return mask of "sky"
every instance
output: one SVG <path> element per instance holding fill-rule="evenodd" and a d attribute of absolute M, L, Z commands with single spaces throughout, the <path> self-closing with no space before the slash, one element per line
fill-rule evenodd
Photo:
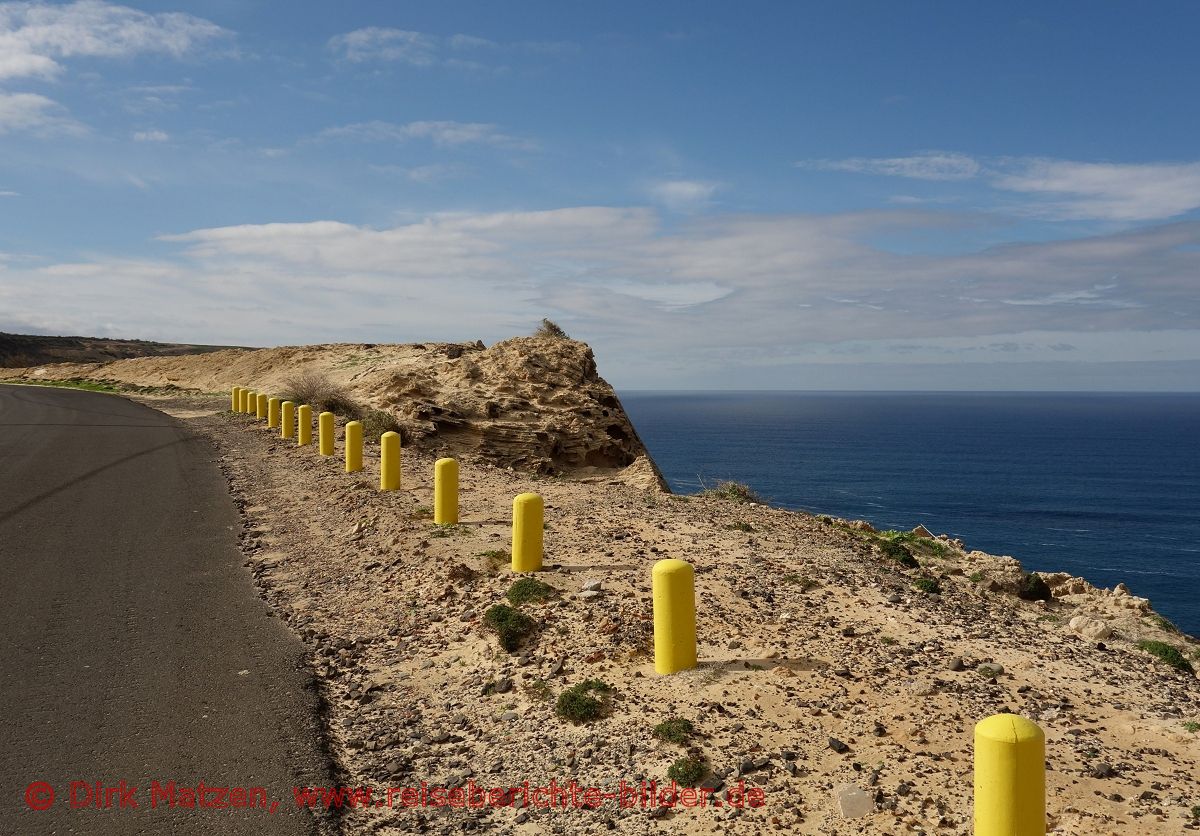
<path fill-rule="evenodd" d="M 546 316 L 594 348 L 602 375 L 620 389 L 987 389 L 1200 390 L 1200 6 L 1189 2 L 616 2 L 289 2 L 166 0 L 125 4 L 87 0 L 70 3 L 0 2 L 0 331 L 259 346 L 336 342 L 493 341 L 529 333 Z"/>

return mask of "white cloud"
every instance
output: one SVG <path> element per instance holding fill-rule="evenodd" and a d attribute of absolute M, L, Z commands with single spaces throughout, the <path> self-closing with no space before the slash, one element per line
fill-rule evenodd
<path fill-rule="evenodd" d="M 801 167 L 819 170 L 840 171 L 938 181 L 966 180 L 975 177 L 981 170 L 980 164 L 972 158 L 962 154 L 943 152 L 927 152 L 906 157 L 878 158 L 853 158 L 838 160 L 809 160 L 798 163 Z"/>
<path fill-rule="evenodd" d="M 0 197 L 19 197 L 21 193 L 11 190 L 0 190 Z M 0 254 L 0 258 L 2 258 L 2 254 Z"/>
<path fill-rule="evenodd" d="M 426 66 L 434 64 L 438 47 L 438 38 L 418 32 L 391 28 L 368 27 L 335 36 L 327 43 L 330 49 L 344 60 L 356 63 L 371 61 L 396 61 L 417 66 Z"/>
<path fill-rule="evenodd" d="M 8 93 L 0 92 L 0 135 L 18 132 L 30 132 L 41 135 L 60 134 L 82 134 L 85 130 L 82 125 L 65 115 L 65 109 L 53 100 L 39 94 L 25 93 Z"/>
<path fill-rule="evenodd" d="M 373 142 L 401 142 L 414 139 L 427 139 L 440 146 L 452 146 L 470 144 L 482 144 L 519 150 L 534 150 L 538 145 L 530 140 L 506 134 L 494 124 L 451 121 L 416 121 L 402 124 L 376 120 L 368 122 L 356 123 L 326 129 L 319 134 L 317 139 L 348 139 Z"/>
<path fill-rule="evenodd" d="M 145 53 L 165 54 L 180 58 L 200 45 L 230 33 L 205 19 L 182 13 L 152 13 L 96 0 L 80 0 L 65 5 L 22 2 L 0 3 L 0 79 L 28 77 L 51 78 L 64 72 L 58 59 L 77 57 L 123 58 Z"/>
<path fill-rule="evenodd" d="M 165 142 L 169 140 L 169 134 L 160 130 L 150 130 L 134 132 L 132 137 L 135 141 L 142 142 Z"/>
<path fill-rule="evenodd" d="M 461 177 L 468 173 L 468 167 L 459 164 L 449 163 L 435 163 L 426 165 L 408 167 L 396 165 L 375 165 L 370 167 L 374 170 L 387 174 L 402 176 L 414 182 L 428 184 Z"/>
<path fill-rule="evenodd" d="M 1175 217 L 1200 207 L 1200 163 L 1096 163 L 1025 157 L 1015 157 L 980 160 L 958 153 L 929 152 L 908 157 L 802 161 L 796 165 L 805 168 L 938 181 L 982 180 L 994 189 L 1022 194 L 1029 202 L 1007 208 L 1020 214 L 1060 220 L 1094 220 L 1124 222 L 1160 220 Z M 890 202 L 911 204 L 943 201 L 949 198 L 894 196 Z"/>
<path fill-rule="evenodd" d="M 647 191 L 654 201 L 674 211 L 687 212 L 699 210 L 710 204 L 712 198 L 718 188 L 718 184 L 709 182 L 688 180 L 665 180 L 651 184 Z"/>

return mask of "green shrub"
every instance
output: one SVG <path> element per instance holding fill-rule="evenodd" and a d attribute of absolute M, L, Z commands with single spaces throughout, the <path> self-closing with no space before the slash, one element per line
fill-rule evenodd
<path fill-rule="evenodd" d="M 1154 625 L 1167 632 L 1176 633 L 1180 632 L 1177 626 L 1173 624 L 1170 620 L 1163 616 L 1157 614 L 1153 614 L 1147 618 Z"/>
<path fill-rule="evenodd" d="M 359 420 L 363 426 L 363 437 L 367 442 L 378 443 L 381 436 L 388 432 L 395 432 L 401 435 L 402 444 L 406 442 L 402 428 L 398 422 L 395 415 L 390 412 L 374 409 L 366 409 Z"/>
<path fill-rule="evenodd" d="M 668 769 L 667 776 L 681 786 L 694 787 L 704 778 L 708 770 L 707 764 L 702 759 L 689 756 L 674 762 Z"/>
<path fill-rule="evenodd" d="M 896 562 L 905 568 L 918 568 L 920 564 L 918 562 L 904 545 L 894 540 L 884 540 L 877 545 L 884 556 Z"/>
<path fill-rule="evenodd" d="M 754 530 L 752 526 L 748 523 L 739 521 L 725 526 L 725 530 L 735 530 L 745 532 L 753 532 Z"/>
<path fill-rule="evenodd" d="M 670 718 L 654 728 L 653 735 L 662 740 L 677 744 L 684 744 L 694 732 L 694 726 L 691 721 L 683 718 Z"/>
<path fill-rule="evenodd" d="M 983 581 L 985 576 L 982 572 L 977 571 L 969 575 L 968 579 L 974 583 L 979 583 Z"/>
<path fill-rule="evenodd" d="M 1186 659 L 1178 648 L 1164 642 L 1147 640 L 1139 641 L 1137 646 L 1174 668 L 1189 673 L 1194 673 L 1194 668 Z"/>
<path fill-rule="evenodd" d="M 554 588 L 543 582 L 533 577 L 522 577 L 512 584 L 506 595 L 511 604 L 518 606 L 531 601 L 545 601 L 555 594 Z"/>
<path fill-rule="evenodd" d="M 1020 599 L 1029 601 L 1042 600 L 1048 601 L 1052 599 L 1052 594 L 1049 587 L 1041 576 L 1035 573 L 1025 573 L 1019 585 L 1017 594 Z"/>
<path fill-rule="evenodd" d="M 559 695 L 556 705 L 556 714 L 560 717 L 566 719 L 575 724 L 587 722 L 598 719 L 606 713 L 613 689 L 601 680 L 589 679 L 570 687 Z"/>
<path fill-rule="evenodd" d="M 518 648 L 522 640 L 533 632 L 537 625 L 536 621 L 529 616 L 515 609 L 504 604 L 495 604 L 484 613 L 483 624 L 497 634 L 500 643 L 503 648 L 511 652 Z"/>
<path fill-rule="evenodd" d="M 941 590 L 940 585 L 936 579 L 928 577 L 917 578 L 912 585 L 919 590 L 931 594 L 940 594 Z"/>
<path fill-rule="evenodd" d="M 761 503 L 762 499 L 753 489 L 742 483 L 726 480 L 711 488 L 706 487 L 701 491 L 702 495 L 715 497 L 739 503 Z"/>

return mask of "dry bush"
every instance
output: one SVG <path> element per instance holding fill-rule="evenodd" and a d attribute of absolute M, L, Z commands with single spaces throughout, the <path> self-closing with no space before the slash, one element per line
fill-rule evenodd
<path fill-rule="evenodd" d="M 539 327 L 535 332 L 534 336 L 541 337 L 548 337 L 556 339 L 570 339 L 569 335 L 558 325 L 547 318 L 543 318 Z"/>
<path fill-rule="evenodd" d="M 307 371 L 284 381 L 288 399 L 299 405 L 308 404 L 319 412 L 327 411 L 351 419 L 358 419 L 363 408 L 353 399 L 345 388 L 333 382 L 323 372 Z"/>

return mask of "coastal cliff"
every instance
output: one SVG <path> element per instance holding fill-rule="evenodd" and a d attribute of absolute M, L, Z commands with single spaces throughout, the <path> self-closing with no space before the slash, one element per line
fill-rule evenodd
<path fill-rule="evenodd" d="M 606 793 L 651 780 L 667 785 L 683 764 L 699 771 L 701 785 L 720 794 L 749 787 L 762 792 L 763 807 L 684 808 L 607 801 L 599 808 L 353 808 L 338 818 L 342 833 L 802 833 L 806 834 L 971 833 L 972 724 L 1005 710 L 1027 717 L 1046 731 L 1049 832 L 1093 836 L 1195 832 L 1200 802 L 1200 645 L 1154 612 L 1150 602 L 1122 586 L 1101 590 L 1076 577 L 1026 572 L 1013 557 L 990 555 L 928 530 L 878 531 L 870 523 L 770 508 L 736 485 L 684 497 L 663 492 L 649 457 L 584 344 L 524 337 L 485 348 L 475 343 L 311 346 L 25 370 L 25 379 L 86 378 L 151 389 L 129 395 L 177 416 L 213 441 L 243 517 L 242 551 L 262 598 L 308 644 L 308 663 L 327 706 L 327 742 L 344 785 L 377 787 L 509 787 L 571 781 Z M 357 474 L 228 409 L 227 386 L 237 383 L 281 394 L 297 371 L 320 373 L 360 401 L 395 418 L 411 441 L 404 450 L 404 491 L 379 493 L 377 455 Z M 687 560 L 695 569 L 699 665 L 668 677 L 653 673 L 650 568 L 663 557 Z M 511 498 L 528 490 L 545 498 L 545 569 L 521 587 L 509 567 Z M 459 458 L 462 518 L 457 526 L 431 523 L 433 459 L 449 450 Z M 601 716 L 576 723 L 559 712 L 563 696 L 589 683 L 602 689 Z M 523 633 L 507 648 L 486 616 L 500 603 L 520 611 Z"/>

